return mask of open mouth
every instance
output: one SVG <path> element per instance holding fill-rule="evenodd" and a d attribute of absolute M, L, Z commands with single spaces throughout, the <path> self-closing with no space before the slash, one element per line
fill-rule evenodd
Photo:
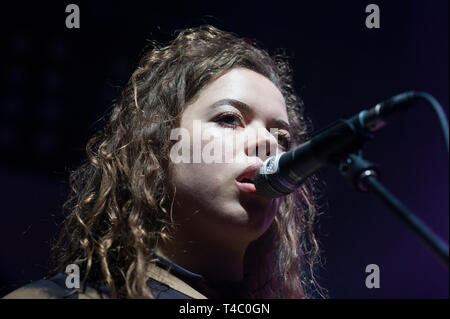
<path fill-rule="evenodd" d="M 254 181 L 252 179 L 246 178 L 244 178 L 238 181 L 241 183 L 247 183 L 254 184 Z"/>
<path fill-rule="evenodd" d="M 239 189 L 244 192 L 256 194 L 257 193 L 256 188 L 254 181 L 254 176 L 257 170 L 261 167 L 262 163 L 256 163 L 258 164 L 253 164 L 247 167 L 236 179 L 236 184 L 238 188 Z"/>

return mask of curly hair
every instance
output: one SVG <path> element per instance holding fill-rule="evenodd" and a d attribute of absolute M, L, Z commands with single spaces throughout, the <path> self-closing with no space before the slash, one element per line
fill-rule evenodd
<path fill-rule="evenodd" d="M 112 298 L 153 298 L 146 282 L 145 269 L 151 262 L 159 240 L 168 241 L 174 228 L 170 215 L 172 195 L 168 183 L 170 149 L 174 142 L 169 140 L 170 130 L 180 125 L 180 117 L 185 107 L 198 96 L 200 90 L 218 75 L 237 67 L 247 68 L 268 78 L 278 87 L 285 99 L 295 145 L 304 142 L 310 134 L 311 124 L 304 114 L 303 103 L 294 90 L 292 71 L 285 53 L 271 55 L 248 38 L 242 38 L 209 25 L 177 31 L 177 37 L 165 46 L 152 42 L 152 49 L 144 54 L 138 66 L 114 103 L 106 125 L 89 140 L 86 147 L 87 160 L 70 175 L 71 192 L 63 207 L 66 214 L 62 229 L 52 248 L 53 267 L 49 275 L 64 271 L 66 265 L 73 263 L 80 265 L 83 276 L 82 285 L 106 286 Z M 317 292 L 324 298 L 324 291 L 315 279 L 316 266 L 320 264 L 319 246 L 313 230 L 319 210 L 317 203 L 317 180 L 313 176 L 293 193 L 285 197 L 272 225 L 260 238 L 250 244 L 246 254 L 245 269 L 252 277 L 247 294 L 250 298 L 310 298 Z"/>

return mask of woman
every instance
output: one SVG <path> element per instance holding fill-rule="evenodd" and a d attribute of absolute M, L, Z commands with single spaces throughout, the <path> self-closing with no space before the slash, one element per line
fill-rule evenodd
<path fill-rule="evenodd" d="M 72 192 L 65 206 L 68 212 L 61 235 L 55 244 L 53 256 L 56 265 L 47 278 L 21 288 L 6 296 L 12 298 L 40 297 L 101 298 L 220 298 L 228 297 L 257 298 L 308 298 L 322 292 L 314 277 L 314 269 L 318 259 L 318 246 L 312 229 L 317 213 L 314 195 L 314 184 L 311 178 L 294 193 L 279 199 L 265 199 L 255 191 L 251 178 L 267 156 L 287 149 L 305 140 L 309 131 L 308 121 L 304 118 L 302 101 L 295 95 L 289 66 L 283 55 L 271 56 L 252 42 L 210 26 L 182 30 L 168 46 L 156 46 L 144 56 L 115 104 L 105 129 L 90 140 L 87 146 L 88 161 L 71 174 Z M 71 264 L 79 266 L 82 283 L 79 289 L 67 289 L 65 270 Z M 216 156 L 224 145 L 226 160 L 209 161 L 211 146 Z M 195 140 L 195 134 L 209 138 Z"/>

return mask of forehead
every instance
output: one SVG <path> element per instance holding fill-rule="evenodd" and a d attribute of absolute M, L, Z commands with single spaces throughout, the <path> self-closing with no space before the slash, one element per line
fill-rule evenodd
<path fill-rule="evenodd" d="M 288 122 L 288 120 L 284 98 L 279 89 L 268 79 L 264 76 L 248 69 L 242 68 L 236 68 L 227 72 L 211 82 L 201 90 L 197 100 L 190 106 L 192 112 L 201 111 L 208 108 L 218 100 L 223 99 L 233 99 L 238 100 L 250 106 L 255 114 L 263 117 L 272 118 L 278 118 Z"/>

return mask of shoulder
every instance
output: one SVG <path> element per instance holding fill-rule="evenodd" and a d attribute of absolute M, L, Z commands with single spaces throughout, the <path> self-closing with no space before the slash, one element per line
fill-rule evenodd
<path fill-rule="evenodd" d="M 64 273 L 59 273 L 52 277 L 35 281 L 15 290 L 3 297 L 5 299 L 106 299 L 110 297 L 106 289 L 95 289 L 89 286 L 82 292 L 78 292 L 70 294 L 74 289 L 67 288 L 65 282 L 67 277 Z M 147 283 L 155 299 L 206 299 L 206 297 L 184 281 L 170 273 L 170 272 L 153 264 L 147 268 L 147 273 L 148 279 Z"/>
<path fill-rule="evenodd" d="M 169 271 L 158 266 L 154 264 L 150 264 L 147 268 L 148 285 L 154 295 L 156 299 L 207 299 L 207 297 L 205 296 L 186 282 L 174 275 Z"/>
<path fill-rule="evenodd" d="M 105 295 L 100 293 L 95 289 L 89 287 L 83 292 L 72 293 L 74 289 L 67 288 L 65 284 L 66 275 L 59 273 L 51 278 L 38 280 L 25 285 L 15 290 L 3 297 L 3 299 L 94 299 L 105 298 Z"/>

